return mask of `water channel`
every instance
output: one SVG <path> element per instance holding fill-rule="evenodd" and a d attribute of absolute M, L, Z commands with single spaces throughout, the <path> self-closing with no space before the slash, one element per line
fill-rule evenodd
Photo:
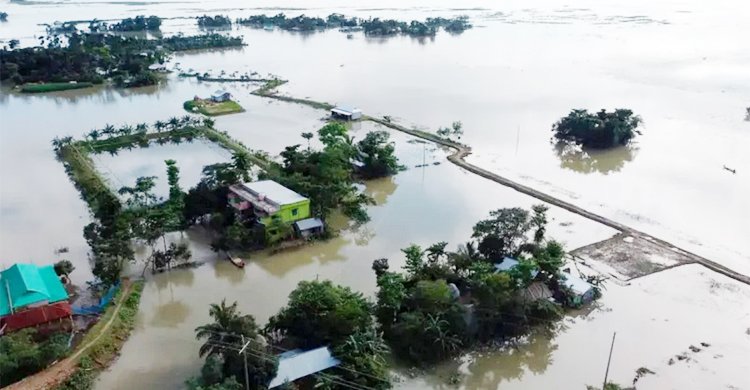
<path fill-rule="evenodd" d="M 274 1 L 246 2 L 223 0 L 212 2 L 112 2 L 102 1 L 5 3 L 10 21 L 0 24 L 0 40 L 18 38 L 27 45 L 53 20 L 121 18 L 141 14 L 175 17 L 223 13 L 237 18 L 259 13 L 326 15 L 331 12 L 404 19 L 467 14 L 478 27 L 459 35 L 439 34 L 433 39 L 347 37 L 336 31 L 306 34 L 236 28 L 231 33 L 245 35 L 245 49 L 177 54 L 169 66 L 205 71 L 273 73 L 291 81 L 280 89 L 294 96 L 358 105 L 371 115 L 390 115 L 402 123 L 433 130 L 459 119 L 465 125 L 464 141 L 474 147 L 471 162 L 622 222 L 746 273 L 750 273 L 747 219 L 750 215 L 750 123 L 743 120 L 750 85 L 748 47 L 747 3 L 724 0 L 710 4 L 693 0 L 656 4 L 646 1 L 580 1 L 573 5 L 560 1 L 487 3 L 435 1 L 402 2 Z M 393 132 L 399 157 L 409 169 L 394 177 L 367 183 L 366 189 L 378 202 L 368 210 L 373 220 L 359 228 L 338 220 L 341 235 L 329 241 L 273 255 L 257 254 L 243 271 L 217 259 L 200 230 L 183 235 L 202 266 L 148 277 L 136 328 L 116 363 L 99 378 L 98 389 L 177 388 L 200 367 L 193 330 L 208 320 L 208 305 L 227 297 L 263 323 L 280 308 L 298 281 L 324 277 L 371 295 L 376 287 L 370 261 L 386 256 L 396 268 L 404 262 L 399 249 L 409 245 L 448 241 L 452 247 L 468 239 L 473 223 L 495 208 L 534 205 L 536 200 L 461 170 L 445 160 L 446 151 Z M 750 368 L 750 288 L 691 264 L 642 278 L 627 285 L 611 283 L 596 306 L 568 317 L 554 334 L 537 334 L 513 348 L 471 354 L 414 376 L 400 367 L 400 388 L 452 388 L 447 379 L 458 372 L 462 389 L 578 388 L 601 381 L 611 333 L 618 332 L 612 378 L 628 383 L 643 365 L 657 372 L 638 381 L 641 389 L 750 388 L 745 374 Z M 218 118 L 215 125 L 251 147 L 275 155 L 287 145 L 306 142 L 298 134 L 320 128 L 324 113 L 310 108 L 251 96 L 252 85 L 207 83 L 173 76 L 157 87 L 126 90 L 104 88 L 32 96 L 0 91 L 0 263 L 7 266 L 19 260 L 46 263 L 62 257 L 75 262 L 74 283 L 91 279 L 81 228 L 91 221 L 87 209 L 50 149 L 54 136 L 78 136 L 106 124 L 147 123 L 183 115 L 182 101 L 224 88 L 232 92 L 247 111 Z M 577 106 L 591 109 L 629 107 L 645 119 L 644 133 L 633 146 L 600 153 L 562 153 L 549 142 L 551 124 Z M 228 153 L 209 143 L 199 141 L 95 156 L 95 163 L 114 187 L 131 184 L 137 176 L 156 175 L 164 192 L 164 159 L 178 160 L 185 189 L 197 182 L 202 165 L 225 160 Z M 573 248 L 610 237 L 615 231 L 553 207 L 549 234 Z M 164 33 L 198 33 L 193 19 L 165 20 Z M 669 364 L 671 358 L 704 341 L 711 345 L 687 360 Z M 365 122 L 351 129 L 356 138 L 378 126 Z M 723 164 L 738 169 L 735 175 L 722 169 Z"/>

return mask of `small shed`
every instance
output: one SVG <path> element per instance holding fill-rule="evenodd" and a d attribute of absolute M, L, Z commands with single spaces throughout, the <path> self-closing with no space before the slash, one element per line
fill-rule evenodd
<path fill-rule="evenodd" d="M 323 221 L 318 218 L 308 218 L 306 219 L 300 220 L 294 223 L 294 229 L 296 234 L 300 237 L 307 238 L 313 235 L 319 234 L 324 231 L 324 225 Z"/>
<path fill-rule="evenodd" d="M 215 102 L 222 102 L 231 100 L 231 94 L 228 92 L 224 90 L 216 90 L 211 96 L 211 100 Z"/>
<path fill-rule="evenodd" d="M 566 288 L 570 289 L 573 294 L 572 303 L 573 306 L 580 306 L 589 303 L 595 299 L 596 294 L 596 290 L 594 286 L 581 278 L 568 274 L 564 274 L 563 277 L 562 283 Z"/>
<path fill-rule="evenodd" d="M 18 263 L 0 273 L 0 328 L 5 326 L 8 331 L 39 325 L 71 315 L 72 310 L 67 302 L 68 294 L 55 271 L 52 265 L 40 267 L 33 264 Z"/>
<path fill-rule="evenodd" d="M 334 119 L 351 120 L 356 120 L 362 118 L 362 112 L 360 109 L 350 106 L 344 105 L 340 105 L 331 109 L 331 115 Z"/>
<path fill-rule="evenodd" d="M 271 389 L 294 381 L 341 364 L 341 361 L 334 357 L 332 353 L 328 347 L 322 347 L 308 351 L 304 351 L 300 349 L 291 350 L 278 355 L 278 367 L 276 375 L 269 383 L 268 388 Z"/>

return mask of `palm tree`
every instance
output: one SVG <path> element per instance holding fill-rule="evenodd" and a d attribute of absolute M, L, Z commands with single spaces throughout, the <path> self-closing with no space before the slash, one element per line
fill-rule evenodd
<path fill-rule="evenodd" d="M 180 120 L 176 117 L 172 117 L 168 120 L 168 124 L 172 130 L 176 129 L 179 125 L 180 124 Z"/>
<path fill-rule="evenodd" d="M 209 311 L 210 316 L 214 322 L 200 326 L 195 329 L 196 335 L 196 339 L 206 341 L 201 346 L 199 350 L 200 357 L 222 354 L 228 351 L 236 353 L 232 344 L 241 344 L 241 340 L 242 336 L 254 340 L 258 334 L 258 327 L 253 317 L 249 315 L 242 315 L 237 308 L 237 301 L 228 306 L 223 299 L 220 304 L 211 304 Z"/>
<path fill-rule="evenodd" d="M 90 131 L 87 136 L 93 141 L 96 141 L 99 137 L 100 134 L 99 131 L 100 130 L 94 129 Z"/>
<path fill-rule="evenodd" d="M 158 120 L 154 123 L 154 126 L 157 131 L 162 131 L 165 127 L 166 126 L 165 122 Z"/>
<path fill-rule="evenodd" d="M 303 138 L 307 140 L 308 146 L 308 152 L 310 149 L 310 141 L 313 137 L 315 135 L 311 132 L 305 132 L 301 133 L 301 135 Z"/>
<path fill-rule="evenodd" d="M 215 123 L 214 119 L 206 117 L 207 118 L 204 118 L 202 122 L 204 126 L 211 128 L 213 128 L 213 127 Z"/>
<path fill-rule="evenodd" d="M 132 134 L 133 130 L 133 127 L 129 125 L 123 125 L 119 130 L 120 135 L 128 135 Z"/>
<path fill-rule="evenodd" d="M 428 313 L 425 326 L 425 332 L 433 336 L 434 338 L 433 343 L 438 345 L 442 354 L 447 355 L 459 349 L 461 345 L 461 340 L 455 335 L 450 333 L 449 324 L 439 313 L 436 317 Z"/>
<path fill-rule="evenodd" d="M 250 181 L 249 173 L 248 172 L 251 167 L 251 165 L 248 154 L 244 152 L 238 152 L 233 154 L 232 158 L 233 166 L 239 177 L 240 177 L 246 182 Z"/>
<path fill-rule="evenodd" d="M 135 131 L 140 133 L 144 133 L 148 132 L 149 127 L 148 124 L 144 123 L 140 123 L 136 125 L 135 130 Z"/>

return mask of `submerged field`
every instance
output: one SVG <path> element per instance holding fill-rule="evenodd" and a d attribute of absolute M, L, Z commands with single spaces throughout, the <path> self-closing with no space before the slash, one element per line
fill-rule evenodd
<path fill-rule="evenodd" d="M 244 17 L 248 13 L 279 13 L 275 7 L 302 8 L 283 12 L 412 18 L 467 14 L 478 27 L 460 35 L 438 34 L 434 39 L 347 37 L 337 31 L 310 34 L 237 28 L 230 32 L 246 36 L 247 48 L 176 54 L 172 64 L 201 73 L 211 71 L 272 73 L 289 80 L 279 91 L 300 98 L 361 107 L 368 116 L 388 115 L 406 125 L 432 131 L 459 119 L 464 123 L 464 141 L 475 148 L 469 161 L 750 274 L 750 254 L 745 247 L 748 183 L 750 133 L 743 117 L 750 80 L 741 70 L 750 65 L 742 48 L 748 25 L 739 17 L 748 6 L 734 3 L 731 11 L 697 1 L 665 4 L 649 2 L 585 1 L 573 7 L 558 1 L 462 4 L 459 11 L 448 1 L 404 3 L 259 2 L 251 12 L 239 1 L 222 0 L 199 12 Z M 528 207 L 537 201 L 451 165 L 441 149 L 394 132 L 397 153 L 408 169 L 395 177 L 368 182 L 365 189 L 378 203 L 368 209 L 373 221 L 356 228 L 338 219 L 339 238 L 283 253 L 252 255 L 244 271 L 234 268 L 209 249 L 210 238 L 200 229 L 170 237 L 188 242 L 201 267 L 148 277 L 134 331 L 112 368 L 103 374 L 96 388 L 177 388 L 200 368 L 193 328 L 208 321 L 208 305 L 227 297 L 263 323 L 285 303 L 287 295 L 300 280 L 329 279 L 370 295 L 375 289 L 371 260 L 388 256 L 393 269 L 403 265 L 402 247 L 447 240 L 453 248 L 467 238 L 474 222 L 499 207 Z M 618 332 L 610 378 L 628 386 L 640 366 L 656 372 L 639 380 L 638 389 L 746 388 L 750 288 L 691 264 L 623 282 L 611 280 L 600 303 L 566 318 L 552 334 L 539 333 L 510 347 L 472 353 L 411 377 L 406 366 L 395 369 L 405 377 L 395 387 L 407 389 L 448 388 L 452 376 L 463 389 L 581 388 L 601 383 L 612 332 Z M 61 246 L 77 267 L 72 280 L 79 285 L 91 278 L 82 227 L 90 221 L 89 211 L 51 151 L 50 140 L 60 135 L 79 137 L 93 128 L 153 121 L 186 114 L 181 105 L 191 96 L 208 96 L 221 85 L 241 102 L 246 111 L 216 118 L 216 127 L 253 148 L 277 155 L 286 145 L 307 143 L 299 134 L 319 129 L 324 111 L 250 95 L 257 84 L 211 83 L 171 76 L 158 86 L 128 90 L 78 90 L 46 95 L 0 94 L 0 256 L 8 262 L 26 259 L 47 263 Z M 551 124 L 572 108 L 607 109 L 627 106 L 645 118 L 644 134 L 634 145 L 606 152 L 562 154 L 549 142 Z M 93 162 L 114 189 L 144 175 L 163 175 L 165 159 L 175 158 L 183 169 L 183 188 L 196 183 L 202 165 L 227 159 L 222 149 L 196 142 L 96 155 Z M 8 5 L 9 19 L 0 31 L 0 39 L 33 44 L 41 24 L 57 20 L 118 18 L 143 12 L 178 17 L 196 13 L 183 3 L 161 4 L 95 3 L 81 7 L 40 2 Z M 572 249 L 612 237 L 613 230 L 553 207 L 549 233 Z M 623 273 L 635 276 L 673 265 L 673 259 L 650 253 L 650 269 L 622 268 Z M 171 19 L 161 28 L 165 34 L 197 32 L 194 19 Z M 376 125 L 356 122 L 350 131 L 356 142 Z M 721 169 L 723 164 L 738 169 L 735 175 Z M 598 246 L 587 253 L 596 261 Z"/>

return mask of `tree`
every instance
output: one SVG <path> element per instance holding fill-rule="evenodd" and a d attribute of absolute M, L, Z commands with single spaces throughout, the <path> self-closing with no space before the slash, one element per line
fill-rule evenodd
<path fill-rule="evenodd" d="M 68 276 L 73 272 L 75 268 L 72 263 L 68 260 L 61 260 L 54 264 L 54 269 L 57 275 L 60 276 Z"/>
<path fill-rule="evenodd" d="M 636 129 L 642 122 L 641 118 L 628 109 L 616 109 L 611 113 L 603 109 L 595 114 L 590 113 L 586 110 L 574 109 L 565 117 L 553 125 L 552 129 L 554 136 L 558 141 L 578 144 L 584 147 L 597 148 L 608 148 L 629 143 L 637 135 L 641 133 Z"/>
<path fill-rule="evenodd" d="M 517 207 L 515 208 L 505 208 L 491 211 L 489 219 L 479 221 L 474 227 L 472 237 L 478 239 L 478 250 L 488 261 L 495 262 L 502 260 L 503 257 L 516 255 L 520 248 L 522 243 L 526 241 L 526 234 L 530 228 L 529 223 L 529 213 L 525 210 Z"/>
<path fill-rule="evenodd" d="M 61 358 L 68 352 L 67 342 L 68 338 L 66 334 L 60 333 L 53 334 L 45 339 L 41 339 L 35 328 L 27 328 L 0 337 L 0 379 L 0 386 L 6 386 L 43 369 L 52 362 Z"/>
<path fill-rule="evenodd" d="M 373 178 L 386 176 L 394 174 L 401 168 L 395 155 L 395 144 L 389 141 L 390 134 L 385 131 L 376 131 L 367 133 L 364 139 L 358 143 L 358 154 L 357 158 L 363 163 L 361 170 L 361 174 L 366 178 Z"/>
<path fill-rule="evenodd" d="M 379 323 L 386 333 L 388 333 L 398 317 L 407 296 L 407 290 L 403 276 L 401 274 L 392 272 L 387 272 L 377 277 L 378 292 L 375 313 Z"/>
<path fill-rule="evenodd" d="M 365 329 L 359 329 L 334 348 L 333 353 L 341 362 L 341 366 L 335 370 L 335 374 L 348 382 L 352 382 L 369 389 L 387 389 L 391 388 L 386 358 L 389 349 L 382 336 L 373 326 Z"/>
<path fill-rule="evenodd" d="M 305 132 L 301 133 L 301 135 L 303 138 L 307 140 L 308 146 L 308 152 L 310 149 L 310 141 L 314 136 L 315 135 L 311 132 Z"/>
<path fill-rule="evenodd" d="M 178 228 L 183 229 L 186 227 L 183 213 L 185 206 L 185 194 L 182 190 L 179 184 L 179 169 L 176 164 L 176 161 L 170 159 L 165 161 L 167 168 L 167 178 L 169 186 L 169 196 L 166 207 L 170 215 L 171 225 Z"/>
<path fill-rule="evenodd" d="M 260 331 L 253 316 L 241 314 L 238 310 L 236 302 L 228 306 L 223 299 L 220 304 L 210 304 L 209 313 L 214 322 L 196 327 L 196 339 L 205 341 L 199 349 L 199 356 L 207 357 L 205 373 L 213 372 L 217 363 L 215 359 L 221 358 L 223 378 L 244 378 L 244 362 L 246 358 L 252 388 L 264 388 L 276 374 L 277 362 L 262 343 L 257 342 Z M 237 352 L 243 347 L 243 341 L 251 341 L 248 345 L 249 351 L 244 357 Z M 215 373 L 207 376 L 212 381 L 217 379 Z"/>
<path fill-rule="evenodd" d="M 266 330 L 270 332 L 276 332 L 290 339 L 294 345 L 304 348 L 339 343 L 357 331 L 372 326 L 373 322 L 370 314 L 371 306 L 360 293 L 354 292 L 347 287 L 334 285 L 329 281 L 302 281 L 289 296 L 289 302 L 275 315 L 270 318 Z"/>
<path fill-rule="evenodd" d="M 240 178 L 245 182 L 249 182 L 251 179 L 249 173 L 251 166 L 249 155 L 245 152 L 235 152 L 232 157 L 233 168 L 234 168 L 238 178 Z"/>
<path fill-rule="evenodd" d="M 157 197 L 152 192 L 155 186 L 156 176 L 150 176 L 148 177 L 137 177 L 135 186 L 131 187 L 124 186 L 117 192 L 121 195 L 127 195 L 128 197 L 126 202 L 130 207 L 141 208 L 149 206 L 157 202 Z"/>

